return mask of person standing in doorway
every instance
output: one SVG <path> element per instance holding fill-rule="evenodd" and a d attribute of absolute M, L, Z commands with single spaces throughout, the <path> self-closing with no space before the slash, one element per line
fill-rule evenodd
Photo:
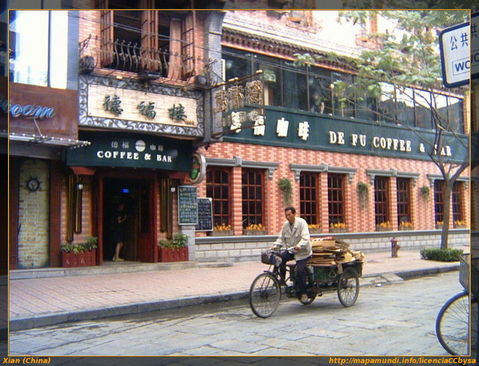
<path fill-rule="evenodd" d="M 124 261 L 124 259 L 120 258 L 120 250 L 124 247 L 126 234 L 127 215 L 124 203 L 119 203 L 115 212 L 114 217 L 113 240 L 114 238 L 115 247 L 114 256 L 112 260 L 116 262 L 119 261 Z"/>

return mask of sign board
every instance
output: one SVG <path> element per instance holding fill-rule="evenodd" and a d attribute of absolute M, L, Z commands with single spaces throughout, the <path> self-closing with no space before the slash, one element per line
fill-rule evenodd
<path fill-rule="evenodd" d="M 477 36 L 477 32 L 478 14 L 474 14 L 471 19 L 471 23 L 464 23 L 453 26 L 442 31 L 439 36 L 439 41 L 441 58 L 443 82 L 445 86 L 450 88 L 468 84 L 471 76 L 476 78 L 478 74 L 479 58 L 479 50 Z"/>
<path fill-rule="evenodd" d="M 166 138 L 141 134 L 96 132 L 88 131 L 81 131 L 79 136 L 83 139 L 91 142 L 91 145 L 76 149 L 67 149 L 66 160 L 67 165 L 72 166 L 98 166 L 117 167 L 148 168 L 168 170 L 187 171 L 191 170 L 191 163 L 192 145 L 190 141 Z"/>
<path fill-rule="evenodd" d="M 198 225 L 198 207 L 197 188 L 193 186 L 178 186 L 178 217 L 179 225 Z"/>
<path fill-rule="evenodd" d="M 198 223 L 196 227 L 196 231 L 213 231 L 212 203 L 212 198 L 198 198 Z"/>

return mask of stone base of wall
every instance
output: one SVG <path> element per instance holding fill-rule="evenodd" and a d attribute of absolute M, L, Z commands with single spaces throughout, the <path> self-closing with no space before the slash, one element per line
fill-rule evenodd
<path fill-rule="evenodd" d="M 262 236 L 211 237 L 196 238 L 196 260 L 200 262 L 228 262 L 259 261 L 260 257 L 261 251 L 270 247 L 277 237 L 270 235 Z M 420 249 L 426 247 L 440 247 L 440 230 L 431 230 L 429 231 L 398 231 L 366 233 L 343 233 L 334 235 L 335 238 L 342 239 L 350 244 L 351 249 L 365 252 L 380 251 L 387 251 L 391 249 L 391 239 L 396 238 L 402 250 Z M 470 239 L 469 230 L 465 229 L 451 229 L 449 233 L 449 248 L 453 247 L 462 248 L 469 245 Z M 332 235 L 322 235 L 312 235 L 313 239 Z"/>

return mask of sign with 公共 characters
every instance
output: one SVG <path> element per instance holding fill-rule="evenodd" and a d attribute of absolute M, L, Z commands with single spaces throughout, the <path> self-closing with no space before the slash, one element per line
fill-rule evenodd
<path fill-rule="evenodd" d="M 478 76 L 479 54 L 477 28 L 478 18 L 476 13 L 471 18 L 471 22 L 456 25 L 448 28 L 442 31 L 439 36 L 439 40 L 441 59 L 443 82 L 445 86 L 450 88 L 468 84 L 470 79 Z"/>

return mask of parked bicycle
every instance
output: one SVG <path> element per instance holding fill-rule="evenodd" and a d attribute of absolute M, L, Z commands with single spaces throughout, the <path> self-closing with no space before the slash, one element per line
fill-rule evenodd
<path fill-rule="evenodd" d="M 328 266 L 308 265 L 308 269 L 307 290 L 306 294 L 308 298 L 306 301 L 302 301 L 295 285 L 296 272 L 294 263 L 288 264 L 286 274 L 284 278 L 280 275 L 279 266 L 281 259 L 280 255 L 282 251 L 271 250 L 262 254 L 261 259 L 262 263 L 269 265 L 269 268 L 254 279 L 250 288 L 250 295 L 249 302 L 253 313 L 259 317 L 266 318 L 272 315 L 277 309 L 283 293 L 289 298 L 297 298 L 304 305 L 308 305 L 312 303 L 317 296 L 321 296 L 323 292 L 336 290 L 340 302 L 343 306 L 348 307 L 354 305 L 359 295 L 359 278 L 362 274 L 362 262 L 356 261 Z"/>
<path fill-rule="evenodd" d="M 477 318 L 478 294 L 478 285 L 477 280 L 472 281 L 471 292 L 471 296 L 469 296 L 469 266 L 471 269 L 471 278 L 477 279 L 478 273 L 478 262 L 479 258 L 474 258 L 471 263 L 470 254 L 464 254 L 460 260 L 459 281 L 464 289 L 449 299 L 440 310 L 436 319 L 436 334 L 440 343 L 449 354 L 456 355 L 468 355 L 470 351 L 471 333 L 477 335 L 477 319 L 472 319 L 470 327 L 470 309 L 476 309 L 473 312 L 474 318 Z"/>

